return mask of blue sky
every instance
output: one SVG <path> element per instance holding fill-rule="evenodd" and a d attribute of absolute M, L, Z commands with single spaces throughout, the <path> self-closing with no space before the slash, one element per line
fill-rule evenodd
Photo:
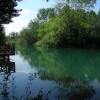
<path fill-rule="evenodd" d="M 50 2 L 46 2 L 46 0 L 24 0 L 19 3 L 17 8 L 20 9 L 22 9 L 21 13 L 20 11 L 20 16 L 15 18 L 13 18 L 13 22 L 9 24 L 5 25 L 5 30 L 7 35 L 12 32 L 20 32 L 18 31 L 22 30 L 22 28 L 27 26 L 30 21 L 31 20 L 35 18 L 37 13 L 40 8 L 54 7 L 53 6 L 57 3 L 53 2 L 56 0 L 50 0 Z"/>
<path fill-rule="evenodd" d="M 100 0 L 98 0 L 96 4 L 95 5 L 94 9 L 96 12 L 99 11 L 100 7 Z"/>
<path fill-rule="evenodd" d="M 24 9 L 20 12 L 20 16 L 15 18 L 13 18 L 13 22 L 7 25 L 5 25 L 5 29 L 7 34 L 8 34 L 14 31 L 14 32 L 18 32 L 22 30 L 22 28 L 27 26 L 30 21 L 31 20 L 35 18 L 37 13 L 40 8 L 43 8 L 54 7 L 56 3 L 55 1 L 57 0 L 51 0 L 48 2 L 45 1 L 47 0 L 22 0 L 24 1 L 20 2 L 17 8 L 22 9 Z M 95 7 L 95 10 L 98 11 L 100 7 L 100 0 L 98 0 L 98 1 Z"/>

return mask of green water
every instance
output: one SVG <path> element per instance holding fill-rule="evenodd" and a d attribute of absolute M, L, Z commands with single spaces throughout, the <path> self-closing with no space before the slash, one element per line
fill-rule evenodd
<path fill-rule="evenodd" d="M 0 80 L 3 86 L 3 88 L 0 84 L 0 87 L 2 87 L 0 91 L 0 100 L 15 100 L 16 97 L 16 100 L 100 100 L 100 50 L 92 49 L 85 49 L 65 48 L 58 48 L 60 49 L 52 48 L 47 49 L 45 48 L 31 48 L 23 46 L 19 46 L 16 50 L 16 54 L 17 55 L 10 57 L 9 66 L 14 65 L 15 62 L 15 67 L 5 67 L 5 68 L 4 71 L 0 70 L 0 74 L 2 71 L 4 75 L 0 75 Z M 2 99 L 5 97 L 7 99 Z M 1 70 L 3 65 L 0 68 Z M 6 62 L 2 63 L 2 64 L 6 64 L 4 63 Z M 5 66 L 7 66 L 8 62 Z"/>
<path fill-rule="evenodd" d="M 63 49 L 48 49 L 34 48 L 32 49 L 26 49 L 20 50 L 20 54 L 24 57 L 24 59 L 28 61 L 31 66 L 32 67 L 36 67 L 38 69 L 44 69 L 45 72 L 46 70 L 46 75 L 47 79 L 53 79 L 62 80 L 66 79 L 66 77 L 70 76 L 75 78 L 85 80 L 83 79 L 87 78 L 91 80 L 95 80 L 94 79 L 100 80 L 100 50 L 83 49 L 69 49 L 71 48 Z M 41 76 L 44 78 L 45 78 L 45 76 Z"/>

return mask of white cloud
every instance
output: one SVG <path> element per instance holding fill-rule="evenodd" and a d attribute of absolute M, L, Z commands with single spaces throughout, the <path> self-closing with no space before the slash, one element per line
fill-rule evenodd
<path fill-rule="evenodd" d="M 25 9 L 21 11 L 20 14 L 22 15 L 26 15 L 31 13 L 32 12 L 28 9 Z"/>
<path fill-rule="evenodd" d="M 22 9 L 24 10 L 20 12 L 20 16 L 15 18 L 13 18 L 13 22 L 9 24 L 3 26 L 5 26 L 6 33 L 7 35 L 11 32 L 17 32 L 21 31 L 22 28 L 27 26 L 30 20 L 33 19 L 32 11 L 28 9 Z"/>

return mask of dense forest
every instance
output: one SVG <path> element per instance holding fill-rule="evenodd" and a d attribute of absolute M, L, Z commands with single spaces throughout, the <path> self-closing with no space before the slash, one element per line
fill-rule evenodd
<path fill-rule="evenodd" d="M 32 45 L 44 47 L 67 47 L 71 46 L 78 47 L 99 46 L 100 40 L 100 10 L 99 12 L 95 12 L 92 8 L 93 5 L 89 3 L 89 5 L 87 2 L 86 6 L 83 2 L 83 4 L 79 3 L 69 3 L 68 5 L 68 2 L 60 2 L 53 8 L 44 8 L 40 9 L 38 13 L 36 18 L 31 21 L 27 27 L 23 29 L 17 37 L 17 43 L 28 45 Z"/>
<path fill-rule="evenodd" d="M 21 45 L 21 44 L 33 46 L 48 47 L 99 47 L 100 39 L 100 17 L 100 11 L 98 12 L 94 11 L 93 8 L 93 7 L 96 2 L 96 0 L 86 0 L 88 1 L 82 0 L 66 0 L 62 1 L 63 0 L 59 1 L 55 7 L 51 8 L 43 8 L 39 10 L 36 18 L 30 21 L 29 25 L 26 27 L 22 29 L 18 35 L 15 36 L 17 37 L 13 39 L 17 41 L 15 42 Z"/>

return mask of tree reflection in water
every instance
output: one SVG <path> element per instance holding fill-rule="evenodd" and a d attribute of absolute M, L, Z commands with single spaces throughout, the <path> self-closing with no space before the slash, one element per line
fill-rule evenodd
<path fill-rule="evenodd" d="M 11 62 L 11 61 L 7 59 L 8 60 L 0 60 L 0 76 L 2 76 L 2 80 L 0 84 L 0 87 L 2 87 L 2 91 L 0 91 L 0 95 L 2 95 L 2 98 L 5 100 L 9 100 L 9 92 L 8 91 L 9 87 L 8 86 L 9 78 L 12 72 L 13 74 L 15 71 L 15 62 Z"/>
<path fill-rule="evenodd" d="M 36 74 L 30 74 L 28 80 L 29 78 L 28 82 L 29 81 L 26 87 L 25 96 L 27 97 L 22 97 L 23 99 L 21 100 L 90 100 L 93 96 L 95 93 L 95 91 L 91 85 L 86 81 L 82 81 L 73 79 L 74 78 L 68 77 L 66 79 L 66 83 L 65 83 L 62 81 L 56 81 L 57 85 L 51 88 L 50 87 L 48 91 L 43 90 L 45 89 L 41 87 L 36 94 L 37 95 L 32 95 L 33 90 L 34 92 L 34 87 L 32 92 L 31 86 L 32 88 L 32 84 L 35 80 L 35 77 L 36 79 L 39 73 L 38 74 L 34 73 Z M 46 79 L 47 81 L 47 76 Z M 41 80 L 41 77 L 40 78 Z"/>
<path fill-rule="evenodd" d="M 85 99 L 90 100 L 92 98 L 95 93 L 95 91 L 91 85 L 88 85 L 90 84 L 86 81 L 74 80 L 70 78 L 67 79 L 70 80 L 68 84 L 67 82 L 67 87 L 69 92 L 68 92 L 67 96 L 69 99 L 70 100 L 87 100 Z"/>
<path fill-rule="evenodd" d="M 53 88 L 48 91 L 46 92 L 48 93 L 44 93 L 42 87 L 38 92 L 38 93 L 34 98 L 33 96 L 33 100 L 91 100 L 94 94 L 95 94 L 95 90 L 94 90 L 93 86 L 90 85 L 88 81 L 86 81 L 76 80 L 71 77 L 67 77 L 63 82 L 63 80 L 61 81 L 57 81 L 55 82 L 59 85 L 58 86 Z M 51 99 L 49 98 L 54 97 Z M 43 75 L 42 78 L 43 80 Z M 47 76 L 46 79 L 47 81 Z"/>
<path fill-rule="evenodd" d="M 28 78 L 27 83 L 25 87 L 25 90 L 23 95 L 16 95 L 18 91 L 16 91 L 16 86 L 17 84 L 15 80 L 16 80 L 17 76 L 16 75 L 16 79 L 12 74 L 11 76 L 11 73 L 15 73 L 15 63 L 10 61 L 0 61 L 0 76 L 2 76 L 2 80 L 0 79 L 1 80 L 0 87 L 1 88 L 3 89 L 1 91 L 0 89 L 0 94 L 2 97 L 2 99 L 0 99 L 1 100 L 3 99 L 4 100 L 87 100 L 85 99 L 90 100 L 95 93 L 94 89 L 93 88 L 89 83 L 90 82 L 73 79 L 72 77 L 67 77 L 63 80 L 54 80 L 52 81 L 56 83 L 57 84 L 52 87 L 47 89 L 45 88 L 47 87 L 44 87 L 38 88 L 37 93 L 34 92 L 36 92 L 32 86 L 33 86 L 33 83 L 37 80 L 35 79 L 42 80 L 43 80 L 45 85 L 45 80 L 46 80 L 50 81 L 49 76 L 45 77 L 46 73 L 46 71 L 44 75 L 44 71 L 41 70 L 41 72 L 33 73 L 28 74 Z M 12 93 L 10 93 L 10 91 L 12 88 Z"/>

